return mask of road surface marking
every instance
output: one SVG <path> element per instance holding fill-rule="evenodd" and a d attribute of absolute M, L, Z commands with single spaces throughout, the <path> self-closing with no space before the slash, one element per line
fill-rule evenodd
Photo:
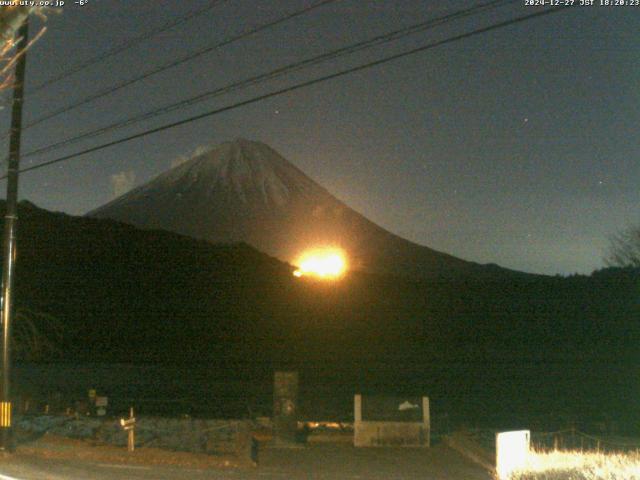
<path fill-rule="evenodd" d="M 21 480 L 15 477 L 8 476 L 6 475 L 0 474 L 0 480 Z"/>

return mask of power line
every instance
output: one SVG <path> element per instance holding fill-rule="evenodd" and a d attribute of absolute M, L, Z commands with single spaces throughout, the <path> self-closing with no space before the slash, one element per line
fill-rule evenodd
<path fill-rule="evenodd" d="M 519 23 L 565 10 L 568 6 L 561 6 L 550 9 L 522 16 L 441 40 L 364 64 L 300 83 L 246 100 L 229 105 L 145 131 L 61 157 L 19 170 L 22 173 L 42 168 L 114 146 L 195 121 L 284 94 L 299 90 L 319 83 L 377 66 L 444 45 Z M 3 175 L 0 179 L 5 179 L 7 175 Z"/>
<path fill-rule="evenodd" d="M 24 158 L 48 152 L 79 141 L 90 138 L 164 114 L 193 105 L 202 101 L 280 77 L 284 75 L 331 59 L 335 59 L 362 50 L 394 41 L 414 33 L 421 32 L 457 19 L 469 16 L 510 3 L 514 3 L 518 0 L 492 0 L 492 1 L 449 14 L 438 18 L 425 21 L 366 40 L 318 55 L 314 57 L 280 67 L 274 70 L 197 95 L 176 103 L 169 104 L 91 131 L 83 133 L 25 153 Z"/>
<path fill-rule="evenodd" d="M 24 158 L 48 152 L 79 141 L 101 135 L 110 131 L 134 124 L 144 120 L 198 103 L 204 100 L 276 78 L 285 74 L 332 59 L 368 48 L 397 40 L 411 34 L 418 33 L 453 20 L 476 14 L 482 11 L 497 8 L 504 4 L 513 3 L 517 0 L 494 0 L 481 4 L 434 19 L 428 20 L 363 41 L 279 68 L 266 73 L 207 92 L 181 101 L 177 103 L 169 104 L 91 131 L 83 133 L 31 151 L 23 155 Z M 290 18 L 309 10 L 308 8 L 303 11 L 296 12 L 284 18 Z M 280 19 L 263 26 L 257 29 L 285 20 Z M 317 6 L 334 0 L 318 3 Z"/>
<path fill-rule="evenodd" d="M 162 66 L 156 67 L 142 74 L 88 96 L 72 104 L 60 108 L 42 116 L 25 125 L 25 130 L 57 116 L 70 111 L 141 81 L 149 78 L 152 76 L 190 61 L 210 52 L 280 24 L 294 18 L 305 14 L 327 4 L 334 2 L 338 0 L 321 0 L 321 1 L 272 21 L 259 25 L 239 34 L 226 39 L 214 45 L 198 50 Z M 207 9 L 213 8 L 210 5 Z"/>
<path fill-rule="evenodd" d="M 98 55 L 78 64 L 77 65 L 62 73 L 38 84 L 30 89 L 27 93 L 31 95 L 39 91 L 73 75 L 95 64 L 102 62 L 108 58 L 123 52 L 134 47 L 143 42 L 157 35 L 200 16 L 211 10 L 219 4 L 229 0 L 212 0 L 208 5 L 200 9 L 191 12 L 174 20 L 167 22 L 158 28 L 142 34 Z"/>

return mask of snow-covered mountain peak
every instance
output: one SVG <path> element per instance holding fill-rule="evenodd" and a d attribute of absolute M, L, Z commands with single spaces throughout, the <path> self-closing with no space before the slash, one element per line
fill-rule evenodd
<path fill-rule="evenodd" d="M 162 175 L 148 186 L 156 188 L 192 188 L 197 185 L 198 191 L 207 190 L 212 193 L 223 189 L 238 196 L 241 202 L 258 201 L 277 206 L 283 206 L 289 201 L 292 195 L 312 196 L 325 191 L 322 188 L 266 144 L 242 139 L 237 139 L 230 142 L 226 142 L 196 155 L 187 161 Z"/>

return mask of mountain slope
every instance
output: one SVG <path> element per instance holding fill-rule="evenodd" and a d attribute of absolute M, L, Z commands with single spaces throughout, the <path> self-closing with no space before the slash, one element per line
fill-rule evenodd
<path fill-rule="evenodd" d="M 622 357 L 624 351 L 634 352 L 639 336 L 638 271 L 620 269 L 598 272 L 589 277 L 535 277 L 414 281 L 393 276 L 352 272 L 339 281 L 329 283 L 293 277 L 291 267 L 244 244 L 217 245 L 164 231 L 146 231 L 118 222 L 53 213 L 21 203 L 19 214 L 16 296 L 16 305 L 55 315 L 66 324 L 64 358 L 97 358 L 131 360 L 203 360 L 239 355 L 249 359 L 259 352 L 262 359 L 343 359 L 354 365 L 368 358 L 397 357 L 418 360 L 437 357 L 498 359 L 554 357 L 576 352 L 586 356 L 597 353 Z"/>
<path fill-rule="evenodd" d="M 337 199 L 265 144 L 243 140 L 225 143 L 162 174 L 150 182 L 89 213 L 93 217 L 114 219 L 146 229 L 163 229 L 216 243 L 245 242 L 262 251 L 293 264 L 304 250 L 319 246 L 339 246 L 347 252 L 351 268 L 364 271 L 424 277 L 442 276 L 447 277 L 470 273 L 486 275 L 510 272 L 495 266 L 480 266 L 405 240 L 381 228 Z"/>

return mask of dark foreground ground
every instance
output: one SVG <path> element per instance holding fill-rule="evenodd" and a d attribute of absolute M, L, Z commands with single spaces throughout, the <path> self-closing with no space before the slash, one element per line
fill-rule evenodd
<path fill-rule="evenodd" d="M 346 442 L 336 443 L 311 444 L 301 448 L 283 449 L 266 446 L 261 449 L 258 466 L 232 467 L 216 466 L 202 467 L 195 458 L 192 465 L 158 465 L 145 460 L 144 448 L 135 452 L 139 461 L 135 463 L 119 461 L 116 457 L 102 456 L 99 451 L 100 447 L 74 447 L 70 455 L 52 455 L 45 446 L 19 450 L 15 454 L 0 459 L 0 480 L 59 480 L 66 479 L 108 480 L 119 479 L 143 480 L 152 479 L 167 480 L 190 479 L 194 480 L 215 479 L 225 480 L 229 479 L 268 480 L 284 479 L 299 480 L 395 479 L 462 480 L 491 480 L 491 475 L 444 445 L 438 445 L 429 449 L 399 448 L 356 449 Z"/>

